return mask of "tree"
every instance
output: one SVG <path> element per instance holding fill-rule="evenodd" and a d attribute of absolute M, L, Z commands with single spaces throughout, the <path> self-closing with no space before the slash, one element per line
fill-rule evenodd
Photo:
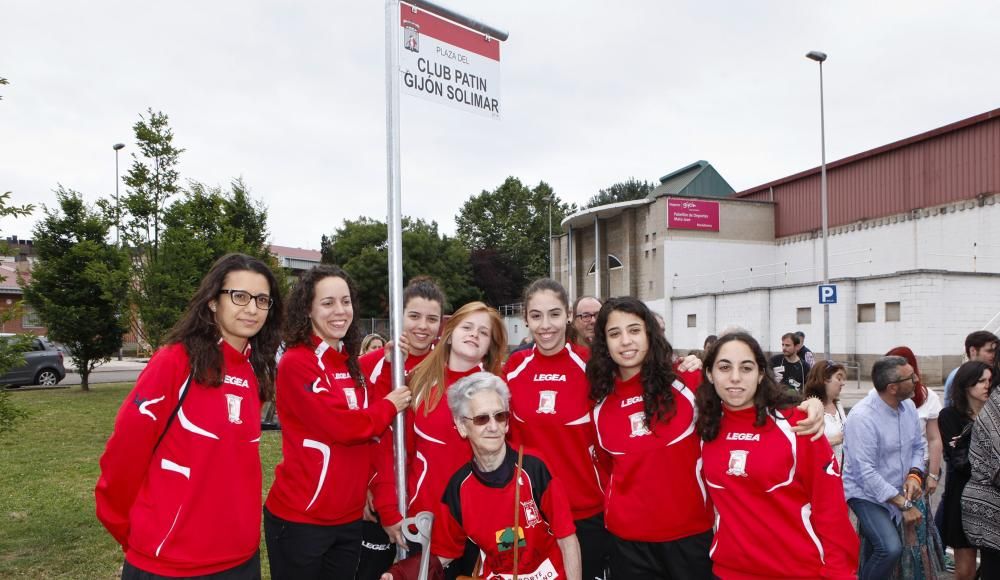
<path fill-rule="evenodd" d="M 228 192 L 193 181 L 184 193 L 184 198 L 176 202 L 165 211 L 163 218 L 163 229 L 157 258 L 145 266 L 145 300 L 134 304 L 144 328 L 144 336 L 154 349 L 162 344 L 167 333 L 181 316 L 202 278 L 216 259 L 229 252 L 241 252 L 269 262 L 277 275 L 280 271 L 276 261 L 269 253 L 266 207 L 251 198 L 249 189 L 241 179 L 235 179 Z"/>
<path fill-rule="evenodd" d="M 517 295 L 523 287 L 523 280 L 530 280 L 549 275 L 549 205 L 551 200 L 552 235 L 562 233 L 559 224 L 566 215 L 575 211 L 576 206 L 562 203 L 548 184 L 541 182 L 532 189 L 524 185 L 516 177 L 508 177 L 502 185 L 492 191 L 483 191 L 467 200 L 456 217 L 458 238 L 472 251 L 494 250 L 504 257 L 522 276 Z M 508 277 L 505 284 L 513 284 L 513 280 Z"/>
<path fill-rule="evenodd" d="M 98 212 L 87 207 L 79 193 L 59 186 L 56 192 L 59 210 L 45 209 L 45 218 L 34 228 L 34 247 L 39 258 L 32 272 L 32 281 L 24 287 L 25 299 L 35 310 L 48 329 L 49 337 L 69 347 L 74 365 L 81 376 L 81 389 L 89 390 L 89 375 L 97 365 L 108 360 L 121 347 L 123 335 L 129 324 L 127 305 L 129 268 L 126 254 L 106 241 L 111 222 Z"/>
<path fill-rule="evenodd" d="M 520 302 L 526 282 L 522 271 L 517 268 L 507 256 L 494 249 L 473 250 L 470 254 L 474 284 L 483 291 L 485 301 L 489 304 L 498 308 L 503 305 Z"/>
<path fill-rule="evenodd" d="M 362 216 L 357 220 L 346 220 L 331 236 L 322 238 L 322 262 L 338 264 L 349 273 L 358 287 L 361 303 L 354 315 L 363 318 L 386 317 L 389 310 L 387 225 L 383 222 Z M 446 311 L 481 297 L 473 283 L 468 251 L 458 240 L 439 234 L 436 222 L 402 218 L 403 275 L 404 282 L 417 275 L 428 275 L 436 280 L 446 294 L 449 304 L 445 305 Z"/>
<path fill-rule="evenodd" d="M 633 176 L 626 181 L 616 183 L 605 189 L 601 189 L 598 194 L 590 198 L 585 208 L 590 208 L 603 205 L 646 198 L 656 185 L 649 182 L 636 180 Z"/>
<path fill-rule="evenodd" d="M 8 338 L 0 341 L 0 374 L 4 373 L 11 368 L 24 363 L 23 353 L 27 348 L 28 341 L 25 336 Z M 26 413 L 21 409 L 17 408 L 10 399 L 9 393 L 0 390 L 0 435 L 13 429 L 17 421 L 25 417 Z M 0 196 L 0 217 L 22 217 L 30 215 L 34 208 L 31 204 L 21 206 L 7 206 L 12 192 L 2 192 Z M 5 323 L 19 315 L 19 308 L 13 308 L 0 312 L 0 322 Z M 6 253 L 6 242 L 0 242 L 0 252 Z M 6 79 L 0 78 L 0 84 L 6 84 Z"/>
<path fill-rule="evenodd" d="M 170 198 L 180 191 L 177 165 L 179 156 L 184 150 L 173 145 L 174 136 L 166 114 L 151 109 L 133 127 L 139 156 L 133 152 L 131 168 L 124 178 L 128 193 L 122 198 L 123 214 L 112 200 L 103 200 L 100 204 L 106 216 L 112 216 L 113 223 L 120 224 L 123 244 L 131 249 L 133 272 L 130 288 L 130 302 L 138 306 L 148 305 L 153 297 L 160 291 L 155 273 L 159 267 L 161 235 Z M 137 334 L 155 347 L 159 336 L 148 336 L 146 322 L 141 311 L 133 327 Z M 152 327 L 154 331 L 158 328 L 155 321 Z"/>

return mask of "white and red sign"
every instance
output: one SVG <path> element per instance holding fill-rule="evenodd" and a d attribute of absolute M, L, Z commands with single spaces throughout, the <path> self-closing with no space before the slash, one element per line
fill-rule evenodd
<path fill-rule="evenodd" d="M 401 46 L 399 52 L 401 90 L 405 93 L 473 113 L 499 119 L 501 107 L 500 86 L 500 41 L 405 3 L 400 3 Z"/>
<path fill-rule="evenodd" d="M 676 198 L 668 199 L 668 229 L 684 229 L 710 231 L 719 231 L 719 203 L 714 201 L 695 200 Z"/>

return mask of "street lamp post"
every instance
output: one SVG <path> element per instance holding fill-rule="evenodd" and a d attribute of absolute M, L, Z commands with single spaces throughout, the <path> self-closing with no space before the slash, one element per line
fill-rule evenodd
<path fill-rule="evenodd" d="M 116 242 L 116 246 L 120 244 L 120 215 L 119 192 L 119 184 L 120 180 L 119 167 L 119 151 L 126 146 L 122 143 L 117 143 L 112 146 L 115 153 L 116 176 L 115 183 L 115 202 Z"/>
<path fill-rule="evenodd" d="M 827 58 L 827 54 L 819 51 L 810 51 L 805 56 L 810 59 L 819 63 L 820 91 L 821 143 L 821 209 L 823 256 L 823 284 L 829 284 L 828 253 L 828 203 L 825 149 L 825 123 L 823 77 L 823 63 Z M 824 311 L 824 353 L 828 360 L 832 358 L 830 339 L 830 308 L 828 303 L 823 305 Z"/>
<path fill-rule="evenodd" d="M 554 194 L 547 197 L 548 203 L 548 247 L 550 278 L 555 278 L 552 247 L 552 205 Z"/>

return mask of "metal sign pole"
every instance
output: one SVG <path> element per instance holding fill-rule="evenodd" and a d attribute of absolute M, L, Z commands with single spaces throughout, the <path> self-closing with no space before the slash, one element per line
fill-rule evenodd
<path fill-rule="evenodd" d="M 402 332 L 403 315 L 401 200 L 399 108 L 400 110 L 398 55 L 397 51 L 400 13 L 398 0 L 386 0 L 386 43 L 385 47 L 386 69 L 386 134 L 387 156 L 387 207 L 390 316 L 392 342 L 392 380 L 394 389 L 403 388 L 405 377 L 403 361 L 399 345 Z M 395 476 L 399 512 L 406 518 L 407 497 L 405 429 L 405 415 L 400 413 L 395 416 L 393 436 Z M 400 547 L 400 557 L 406 555 Z"/>

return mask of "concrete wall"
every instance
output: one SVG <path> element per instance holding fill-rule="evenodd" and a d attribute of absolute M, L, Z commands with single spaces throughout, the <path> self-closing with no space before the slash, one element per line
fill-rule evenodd
<path fill-rule="evenodd" d="M 952 273 L 936 271 L 913 271 L 897 275 L 839 280 L 838 285 L 838 304 L 831 306 L 831 349 L 836 360 L 856 360 L 866 375 L 873 361 L 894 346 L 908 345 L 917 354 L 921 372 L 930 384 L 940 383 L 943 375 L 960 362 L 965 335 L 984 326 L 1000 309 L 1000 275 Z M 748 329 L 770 353 L 780 351 L 780 336 L 786 332 L 800 330 L 806 333 L 806 343 L 818 356 L 822 356 L 823 330 L 823 308 L 818 306 L 815 285 L 804 285 L 675 298 L 671 301 L 670 339 L 677 349 L 699 349 L 707 335 L 716 334 L 726 326 L 737 325 Z M 875 322 L 858 322 L 858 305 L 875 304 Z M 886 303 L 899 302 L 900 321 L 886 321 Z M 811 308 L 811 323 L 797 324 L 797 308 Z M 688 317 L 695 314 L 697 323 L 693 328 L 687 326 Z"/>

